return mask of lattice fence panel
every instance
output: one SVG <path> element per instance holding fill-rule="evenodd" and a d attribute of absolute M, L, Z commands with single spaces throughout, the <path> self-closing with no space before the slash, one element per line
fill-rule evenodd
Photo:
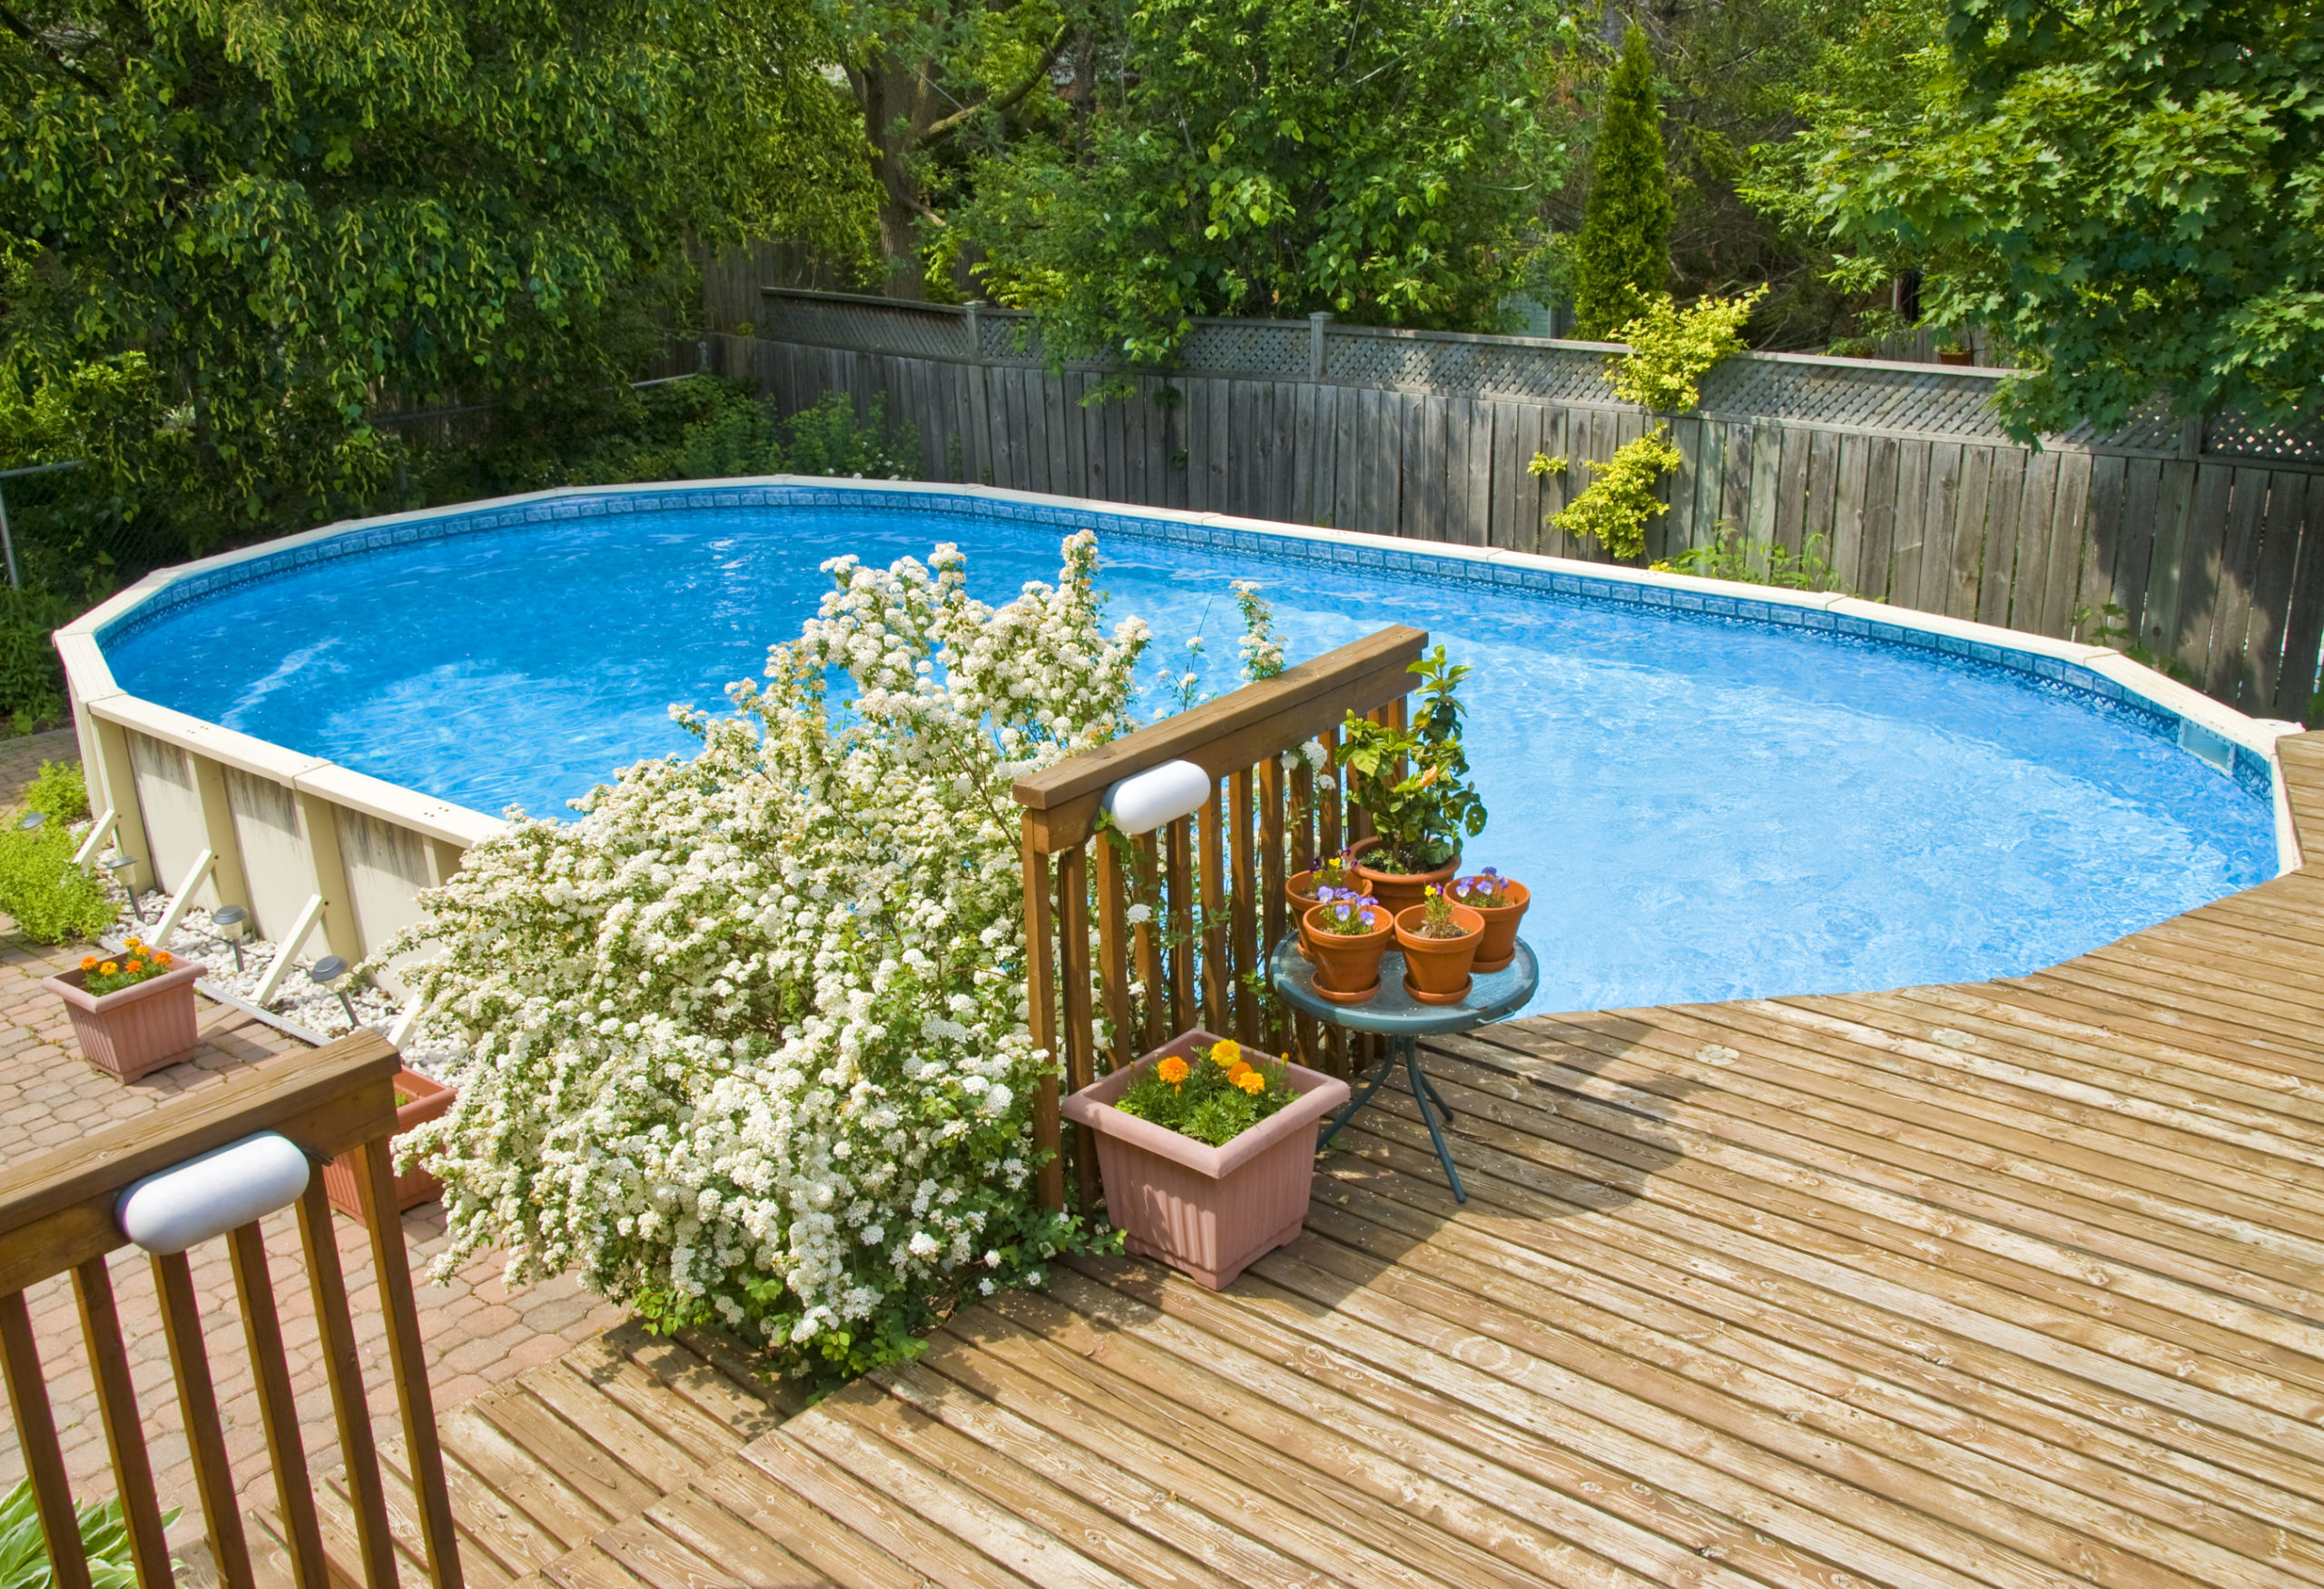
<path fill-rule="evenodd" d="M 2276 461 L 2324 462 L 2324 426 L 2288 427 L 2252 420 L 2237 412 L 2211 415 L 2204 423 L 2201 449 L 2207 454 L 2255 458 Z"/>
<path fill-rule="evenodd" d="M 2005 443 L 1992 400 L 2002 376 L 1992 371 L 1786 355 L 1747 354 L 1724 362 L 1705 380 L 1700 411 L 1711 416 Z M 1324 380 L 1345 385 L 1387 386 L 1443 395 L 1477 394 L 1556 405 L 1621 407 L 1604 370 L 1612 350 L 1600 345 L 1396 331 L 1333 323 L 1324 327 Z M 807 293 L 769 292 L 759 335 L 773 340 L 946 360 L 971 357 L 965 311 L 955 308 Z M 1198 321 L 1183 347 L 1179 366 L 1189 375 L 1231 372 L 1257 379 L 1304 380 L 1309 376 L 1313 331 L 1309 321 Z M 2324 464 L 2324 426 L 2288 429 L 2229 413 L 2211 416 L 2201 427 L 2201 454 L 2267 462 Z M 2059 440 L 2113 451 L 2176 458 L 2185 451 L 2184 423 L 2160 397 L 2136 410 L 2124 427 L 2102 438 L 2082 426 Z M 1042 357 L 1030 314 L 986 308 L 978 313 L 975 357 L 993 363 L 1038 364 Z"/>
<path fill-rule="evenodd" d="M 1324 378 L 1343 383 L 1389 385 L 1449 393 L 1479 392 L 1550 401 L 1605 405 L 1619 401 L 1603 373 L 1606 354 L 1593 349 L 1551 347 L 1486 340 L 1400 337 L 1335 326 L 1327 332 Z"/>
<path fill-rule="evenodd" d="M 1180 365 L 1188 372 L 1226 371 L 1294 380 L 1304 380 L 1310 370 L 1311 328 L 1299 322 L 1245 321 L 1196 323 L 1180 347 Z"/>
<path fill-rule="evenodd" d="M 2102 438 L 2088 423 L 2078 425 L 2060 439 L 2074 445 L 2100 445 L 2113 450 L 2176 457 L 2181 449 L 2184 425 L 2181 418 L 2175 412 L 2167 394 L 2159 394 L 2135 408 L 2123 426 Z"/>
<path fill-rule="evenodd" d="M 760 335 L 768 339 L 914 357 L 959 360 L 968 348 L 961 311 L 945 307 L 877 303 L 843 299 L 766 294 Z"/>
<path fill-rule="evenodd" d="M 1014 311 L 986 311 L 980 312 L 979 322 L 981 357 L 989 361 L 1030 363 L 1039 361 L 1039 343 L 1031 314 Z"/>
<path fill-rule="evenodd" d="M 1870 429 L 1892 429 L 1983 440 L 2005 439 L 1991 400 L 1998 378 L 1930 366 L 1925 372 L 1833 360 L 1809 360 L 1747 354 L 1723 362 L 1703 380 L 1701 408 L 1707 413 Z"/>

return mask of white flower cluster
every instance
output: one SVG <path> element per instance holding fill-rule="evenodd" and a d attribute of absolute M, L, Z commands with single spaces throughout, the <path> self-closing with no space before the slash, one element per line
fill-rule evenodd
<path fill-rule="evenodd" d="M 970 598 L 956 548 L 876 572 L 845 558 L 825 565 L 836 585 L 796 641 L 773 647 L 765 684 L 733 686 L 735 716 L 675 712 L 704 742 L 697 755 L 639 764 L 581 801 L 571 823 L 513 817 L 507 833 L 474 848 L 446 886 L 423 895 L 428 915 L 386 953 L 434 943 L 441 952 L 416 975 L 430 1020 L 464 1034 L 458 1105 L 415 1143 L 443 1178 L 453 1239 L 439 1270 L 498 1243 L 519 1275 L 573 1269 L 591 1288 L 672 1320 L 714 1317 L 812 1361 L 857 1369 L 882 1356 L 952 1294 L 1035 1269 L 1065 1230 L 1035 1207 L 1029 1100 L 1051 1060 L 1030 1043 L 1024 984 L 1019 820 L 1009 782 L 1123 732 L 1146 627 L 1133 618 L 1104 633 L 1092 534 L 1068 539 L 1060 578 L 997 609 Z"/>
<path fill-rule="evenodd" d="M 1286 660 L 1281 638 L 1274 625 L 1272 607 L 1260 594 L 1262 587 L 1256 580 L 1237 580 L 1232 586 L 1244 623 L 1244 633 L 1238 645 L 1242 676 L 1246 682 L 1255 682 L 1277 676 L 1285 670 Z"/>

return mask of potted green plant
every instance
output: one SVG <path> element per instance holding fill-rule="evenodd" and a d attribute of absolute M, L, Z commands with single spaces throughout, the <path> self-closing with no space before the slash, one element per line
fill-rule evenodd
<path fill-rule="evenodd" d="M 1521 922 L 1531 901 L 1527 885 L 1502 876 L 1495 868 L 1486 867 L 1480 873 L 1456 880 L 1450 890 L 1454 903 L 1474 911 L 1484 922 L 1484 931 L 1472 971 L 1487 974 L 1504 969 L 1514 958 L 1516 938 Z"/>
<path fill-rule="evenodd" d="M 1324 886 L 1320 892 L 1323 898 L 1303 921 L 1303 937 L 1308 958 L 1316 969 L 1312 985 L 1319 995 L 1337 1004 L 1362 1004 L 1376 994 L 1380 982 L 1380 962 L 1394 933 L 1393 915 L 1370 896 Z"/>
<path fill-rule="evenodd" d="M 85 955 L 78 968 L 44 981 L 43 986 L 64 1002 L 83 1055 L 93 1066 L 122 1081 L 130 1081 L 191 1057 L 199 1046 L 194 985 L 206 969 L 198 962 L 182 962 L 132 937 L 120 955 Z"/>
<path fill-rule="evenodd" d="M 1304 929 L 1307 913 L 1322 902 L 1318 890 L 1324 887 L 1359 893 L 1354 856 L 1346 852 L 1321 858 L 1308 868 L 1293 873 L 1285 879 L 1285 891 L 1295 927 L 1301 929 L 1300 954 L 1308 955 Z"/>
<path fill-rule="evenodd" d="M 457 1097 L 456 1090 L 408 1068 L 399 1068 L 393 1081 L 396 1107 L 395 1137 L 399 1138 L 448 1111 Z M 331 1160 L 322 1170 L 325 1192 L 332 1207 L 359 1219 L 362 1211 L 355 1158 L 352 1150 Z M 441 1181 L 423 1166 L 418 1165 L 392 1178 L 398 1212 L 433 1200 L 441 1195 Z"/>
<path fill-rule="evenodd" d="M 1070 1096 L 1060 1106 L 1065 1118 L 1093 1131 L 1108 1219 L 1125 1233 L 1127 1249 L 1164 1261 L 1213 1289 L 1225 1287 L 1262 1254 L 1297 1239 L 1307 1212 L 1318 1124 L 1350 1097 L 1346 1083 L 1196 1029 Z"/>
<path fill-rule="evenodd" d="M 1460 732 L 1463 710 L 1456 693 L 1471 668 L 1451 663 L 1441 644 L 1408 666 L 1421 680 L 1421 703 L 1406 726 L 1395 727 L 1349 715 L 1343 726 L 1340 761 L 1350 799 L 1369 821 L 1374 835 L 1356 850 L 1364 887 L 1393 913 L 1421 903 L 1425 888 L 1448 883 L 1459 869 L 1462 837 L 1480 835 L 1487 823 L 1486 808 L 1472 785 Z"/>
<path fill-rule="evenodd" d="M 1405 962 L 1405 989 L 1417 1002 L 1432 1004 L 1454 1004 L 1466 995 L 1472 983 L 1472 966 L 1483 935 L 1484 921 L 1475 911 L 1454 903 L 1444 891 L 1431 884 L 1422 903 L 1397 914 L 1394 937 Z"/>

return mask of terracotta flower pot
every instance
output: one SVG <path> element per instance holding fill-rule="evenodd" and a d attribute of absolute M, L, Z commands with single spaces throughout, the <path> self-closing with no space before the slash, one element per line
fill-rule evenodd
<path fill-rule="evenodd" d="M 1317 885 L 1317 874 L 1314 868 L 1292 873 L 1285 881 L 1285 891 L 1293 923 L 1299 933 L 1298 951 L 1302 956 L 1312 959 L 1305 942 L 1305 923 L 1307 912 L 1315 908 L 1320 902 L 1315 891 Z"/>
<path fill-rule="evenodd" d="M 1422 873 L 1404 873 L 1382 872 L 1364 863 L 1360 857 L 1377 849 L 1382 842 L 1376 837 L 1365 840 L 1356 846 L 1358 859 L 1356 870 L 1367 892 L 1393 914 L 1422 903 L 1430 885 L 1442 886 L 1449 883 L 1458 872 L 1461 857 L 1457 851 L 1443 866 Z"/>
<path fill-rule="evenodd" d="M 446 1112 L 456 1100 L 457 1091 L 408 1069 L 399 1069 L 394 1079 L 394 1089 L 409 1100 L 397 1109 L 395 1136 L 399 1137 Z M 359 1189 L 359 1170 L 353 1150 L 332 1159 L 322 1170 L 326 1195 L 333 1209 L 359 1219 L 362 1209 Z M 398 1212 L 434 1199 L 441 1195 L 441 1180 L 422 1167 L 395 1175 L 393 1179 Z"/>
<path fill-rule="evenodd" d="M 1492 908 L 1456 897 L 1456 903 L 1474 911 L 1484 922 L 1483 935 L 1472 971 L 1485 975 L 1503 969 L 1514 959 L 1514 949 L 1520 924 L 1530 903 L 1530 892 L 1525 884 L 1504 879 L 1502 885 L 1511 903 Z"/>
<path fill-rule="evenodd" d="M 1451 1004 L 1465 996 L 1471 985 L 1472 964 L 1483 938 L 1484 922 L 1480 913 L 1465 906 L 1452 906 L 1453 922 L 1464 930 L 1458 938 L 1423 936 L 1418 930 L 1425 917 L 1425 905 L 1415 905 L 1398 914 L 1395 923 L 1395 938 L 1405 962 L 1405 990 L 1423 1003 Z"/>
<path fill-rule="evenodd" d="M 1938 360 L 1942 364 L 1955 366 L 1971 366 L 1974 362 L 1974 354 L 1971 350 L 1964 348 L 1940 348 L 1937 351 Z"/>
<path fill-rule="evenodd" d="M 122 1081 L 131 1081 L 192 1056 L 199 1045 L 194 985 L 206 969 L 201 962 L 182 960 L 162 974 L 107 994 L 92 996 L 84 988 L 85 973 L 78 968 L 44 980 L 43 986 L 64 1001 L 83 1055 L 93 1066 Z"/>
<path fill-rule="evenodd" d="M 1364 933 L 1341 933 L 1324 927 L 1324 907 L 1318 906 L 1304 919 L 1303 927 L 1309 959 L 1317 967 L 1313 985 L 1319 995 L 1336 1003 L 1354 1004 L 1366 1002 L 1377 992 L 1380 980 L 1380 962 L 1393 936 L 1393 918 L 1384 906 L 1374 905 L 1365 913 L 1374 929 Z"/>
<path fill-rule="evenodd" d="M 1307 1210 L 1318 1124 L 1350 1097 L 1346 1083 L 1296 1065 L 1285 1066 L 1295 1101 L 1220 1147 L 1210 1146 L 1112 1107 L 1141 1070 L 1171 1054 L 1189 1060 L 1221 1039 L 1196 1029 L 1062 1100 L 1063 1117 L 1093 1131 L 1108 1217 L 1125 1233 L 1128 1250 L 1161 1260 L 1215 1290 L 1228 1284 L 1259 1256 L 1298 1239 Z"/>

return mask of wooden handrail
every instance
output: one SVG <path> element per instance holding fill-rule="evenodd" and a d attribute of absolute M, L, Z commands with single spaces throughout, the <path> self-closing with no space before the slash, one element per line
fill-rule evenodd
<path fill-rule="evenodd" d="M 1361 715 L 1404 694 L 1409 665 L 1422 655 L 1428 642 L 1425 630 L 1393 625 L 1255 684 L 1130 733 L 1097 749 L 1016 781 L 1011 794 L 1029 813 L 1042 852 L 1051 854 L 1078 845 L 1088 839 L 1104 790 L 1123 778 L 1174 760 L 1190 760 L 1219 778 L 1307 742 L 1337 726 L 1350 710 Z"/>
<path fill-rule="evenodd" d="M 312 1052 L 268 1060 L 201 1092 L 0 1170 L 0 1363 L 59 1589 L 86 1589 L 89 1582 L 40 1355 L 30 1324 L 24 1288 L 70 1271 L 79 1299 L 83 1330 L 141 1589 L 164 1589 L 173 1581 L 105 1258 L 128 1241 L 114 1221 L 118 1198 L 134 1181 L 258 1132 L 280 1132 L 318 1162 L 351 1153 L 387 1327 L 389 1353 L 430 1578 L 441 1589 L 459 1589 L 462 1580 L 390 1162 L 397 1050 L 366 1031 Z M 295 1207 L 369 1589 L 395 1589 L 394 1547 L 335 1234 L 318 1170 Z M 330 1589 L 260 1225 L 253 1220 L 225 1236 L 298 1589 Z M 200 1308 L 185 1253 L 150 1258 L 212 1555 L 228 1589 L 249 1589 L 254 1576 L 219 1421 Z"/>
<path fill-rule="evenodd" d="M 1426 632 L 1397 625 L 1018 781 L 1011 791 L 1022 808 L 1029 1022 L 1036 1044 L 1059 1057 L 1067 1087 L 1078 1090 L 1095 1080 L 1100 1057 L 1119 1065 L 1196 1022 L 1338 1071 L 1347 1054 L 1312 1022 L 1293 1022 L 1270 1006 L 1262 988 L 1265 957 L 1288 923 L 1283 884 L 1289 871 L 1358 835 L 1334 785 L 1286 753 L 1316 740 L 1332 755 L 1349 713 L 1401 723 L 1411 666 L 1427 647 Z M 1211 795 L 1192 815 L 1126 843 L 1118 834 L 1092 846 L 1103 793 L 1120 779 L 1180 759 L 1210 774 Z M 1063 1206 L 1066 1167 L 1056 1075 L 1047 1076 L 1033 1098 L 1036 1148 L 1047 1151 L 1039 1190 L 1047 1207 Z M 1084 1209 L 1097 1198 L 1091 1146 L 1078 1130 L 1071 1164 Z M 1102 1054 L 1092 1024 L 1102 1016 L 1112 1031 Z M 1130 919 L 1132 895 L 1149 907 L 1140 920 Z"/>
<path fill-rule="evenodd" d="M 219 1084 L 138 1119 L 108 1124 L 78 1141 L 0 1168 L 0 1292 L 18 1290 L 128 1243 L 113 1219 L 113 1201 L 133 1181 L 258 1131 L 277 1130 L 317 1159 L 329 1159 L 394 1129 L 393 1078 L 401 1062 L 394 1048 L 368 1030 L 310 1054 L 288 1056 L 249 1067 Z"/>

